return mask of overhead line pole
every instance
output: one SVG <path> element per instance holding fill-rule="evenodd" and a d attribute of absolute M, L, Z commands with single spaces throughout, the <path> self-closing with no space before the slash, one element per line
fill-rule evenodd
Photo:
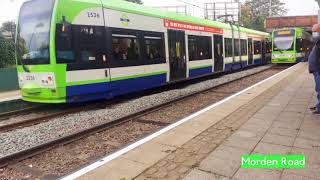
<path fill-rule="evenodd" d="M 318 23 L 320 23 L 320 9 L 318 11 Z M 315 0 L 318 2 L 319 8 L 320 6 L 320 0 Z"/>
<path fill-rule="evenodd" d="M 272 17 L 272 0 L 269 0 L 269 17 Z"/>

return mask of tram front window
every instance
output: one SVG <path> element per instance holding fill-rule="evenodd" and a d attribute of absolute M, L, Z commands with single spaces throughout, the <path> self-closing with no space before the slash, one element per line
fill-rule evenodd
<path fill-rule="evenodd" d="M 289 30 L 285 31 L 279 31 L 274 33 L 274 51 L 288 51 L 293 50 L 294 44 L 294 30 Z"/>
<path fill-rule="evenodd" d="M 33 0 L 27 2 L 23 4 L 20 11 L 19 18 L 17 40 L 17 56 L 19 64 L 27 65 L 40 64 L 50 64 L 49 52 L 50 32 L 50 28 L 52 12 L 54 4 L 54 0 Z"/>

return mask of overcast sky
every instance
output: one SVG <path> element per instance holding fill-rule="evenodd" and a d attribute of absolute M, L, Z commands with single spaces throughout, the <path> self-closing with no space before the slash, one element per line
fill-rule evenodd
<path fill-rule="evenodd" d="M 316 0 L 281 0 L 281 1 L 286 3 L 286 8 L 290 10 L 289 11 L 287 15 L 313 15 L 317 14 L 318 4 L 314 1 Z M 1 25 L 4 21 L 11 20 L 15 20 L 21 5 L 24 0 L 1 0 L 0 5 L 0 23 Z M 182 5 L 185 3 L 179 2 L 180 0 L 143 0 L 144 4 L 148 6 L 167 6 L 178 5 Z M 209 2 L 228 1 L 226 0 L 182 0 L 183 1 L 192 3 L 202 7 L 204 2 Z M 201 9 L 199 8 L 195 8 L 195 11 L 201 11 Z M 241 0 L 242 2 L 245 0 Z"/>

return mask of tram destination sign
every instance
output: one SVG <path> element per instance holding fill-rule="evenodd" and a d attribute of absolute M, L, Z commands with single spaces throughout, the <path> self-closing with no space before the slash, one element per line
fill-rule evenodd
<path fill-rule="evenodd" d="M 219 28 L 209 27 L 211 26 L 205 26 L 194 24 L 182 22 L 171 20 L 166 20 L 165 18 L 164 22 L 164 26 L 167 28 L 173 29 L 186 30 L 194 31 L 207 32 L 217 34 L 223 34 L 223 30 Z"/>
<path fill-rule="evenodd" d="M 280 30 L 282 31 L 277 31 L 275 32 L 275 36 L 293 36 L 295 32 L 294 30 Z"/>

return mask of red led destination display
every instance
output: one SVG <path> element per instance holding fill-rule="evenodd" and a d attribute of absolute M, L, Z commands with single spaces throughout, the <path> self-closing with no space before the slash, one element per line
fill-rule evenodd
<path fill-rule="evenodd" d="M 217 34 L 223 34 L 223 30 L 222 29 L 206 26 L 199 25 L 195 24 L 188 23 L 175 21 L 171 20 L 164 20 L 164 26 L 167 28 L 183 30 L 198 31 L 203 32 L 207 32 Z"/>

